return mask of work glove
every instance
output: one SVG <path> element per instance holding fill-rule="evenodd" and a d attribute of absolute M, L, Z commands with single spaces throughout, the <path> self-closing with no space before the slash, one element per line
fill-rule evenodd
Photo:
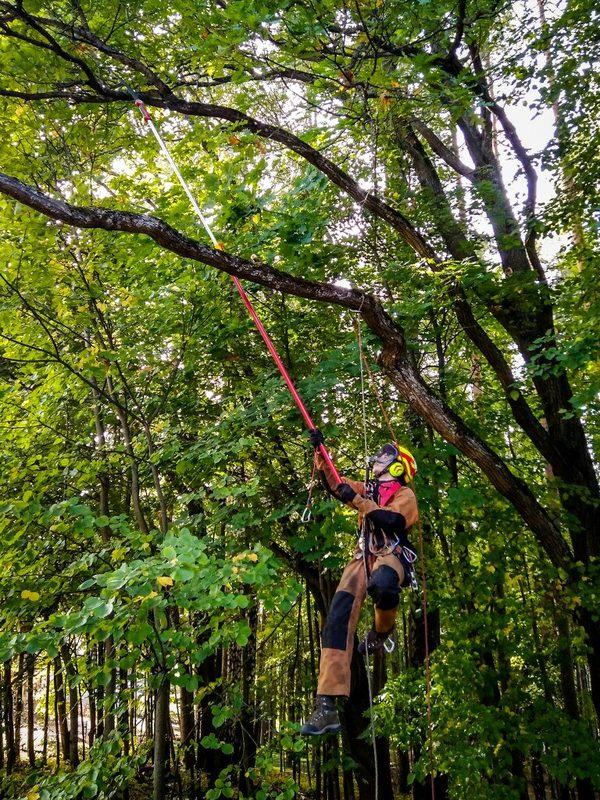
<path fill-rule="evenodd" d="M 316 428 L 309 431 L 309 436 L 311 443 L 315 450 L 319 449 L 320 445 L 324 444 L 324 438 L 322 432 Z"/>
<path fill-rule="evenodd" d="M 345 503 L 349 503 L 353 501 L 357 494 L 353 488 L 347 483 L 340 483 L 337 487 L 336 491 L 341 501 Z"/>

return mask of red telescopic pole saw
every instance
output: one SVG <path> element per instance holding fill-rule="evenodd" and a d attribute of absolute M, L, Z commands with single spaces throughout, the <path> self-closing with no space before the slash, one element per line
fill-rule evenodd
<path fill-rule="evenodd" d="M 282 377 L 309 430 L 316 430 L 315 425 L 273 343 L 241 283 L 237 276 L 230 276 L 239 294 L 241 299 L 260 334 Z M 219 250 L 223 249 L 215 237 L 209 224 L 199 207 L 197 202 L 163 140 L 143 102 L 127 87 L 133 98 L 145 122 L 149 127 L 175 175 L 180 183 L 214 247 Z M 320 443 L 318 450 L 328 466 L 337 484 L 341 483 L 341 478 L 325 445 Z"/>

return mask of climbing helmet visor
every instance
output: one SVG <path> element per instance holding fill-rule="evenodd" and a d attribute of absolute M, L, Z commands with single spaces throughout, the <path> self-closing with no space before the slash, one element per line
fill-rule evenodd
<path fill-rule="evenodd" d="M 399 457 L 399 451 L 393 444 L 389 443 L 381 448 L 371 459 L 374 464 L 380 464 L 384 467 L 389 467 Z"/>

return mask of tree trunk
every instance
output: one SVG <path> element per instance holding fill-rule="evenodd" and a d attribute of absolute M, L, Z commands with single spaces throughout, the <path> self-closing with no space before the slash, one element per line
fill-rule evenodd
<path fill-rule="evenodd" d="M 24 680 L 24 665 L 25 653 L 20 653 L 18 659 L 18 665 L 16 679 L 14 684 L 15 692 L 15 701 L 14 724 L 15 748 L 18 763 L 21 759 L 21 733 L 23 712 Z"/>
<path fill-rule="evenodd" d="M 241 763 L 241 778 L 240 787 L 245 794 L 250 795 L 252 791 L 252 786 L 245 774 L 255 766 L 256 744 L 257 737 L 254 688 L 256 667 L 256 650 L 257 640 L 256 636 L 258 620 L 258 608 L 255 600 L 245 614 L 249 625 L 251 633 L 247 644 L 242 651 L 242 679 L 243 706 L 240 721 L 242 727 L 243 747 L 243 753 Z"/>
<path fill-rule="evenodd" d="M 79 700 L 76 679 L 76 671 L 68 644 L 63 644 L 60 649 L 65 671 L 66 681 L 68 686 L 69 704 L 69 749 L 64 751 L 68 754 L 68 760 L 74 768 L 79 764 Z"/>
<path fill-rule="evenodd" d="M 35 768 L 35 758 L 34 735 L 35 728 L 34 709 L 35 698 L 34 697 L 34 683 L 35 655 L 31 654 L 27 658 L 27 747 L 29 766 Z"/>
<path fill-rule="evenodd" d="M 408 652 L 408 662 L 411 667 L 422 669 L 426 659 L 426 646 L 424 616 L 420 606 L 409 621 Z M 439 609 L 427 609 L 428 650 L 430 655 L 440 643 L 440 620 Z M 429 774 L 424 782 L 414 781 L 412 788 L 413 800 L 428 800 L 431 796 L 431 774 Z M 445 800 L 448 795 L 448 788 L 447 775 L 439 774 L 434 777 L 434 789 L 436 800 Z M 415 761 L 422 757 L 423 746 L 429 749 L 429 732 L 425 741 L 422 746 L 414 746 L 413 755 Z M 427 758 L 431 759 L 432 755 L 428 753 Z"/>
<path fill-rule="evenodd" d="M 4 720 L 3 687 L 3 682 L 0 678 L 0 770 L 4 770 L 5 766 L 4 736 Z"/>
<path fill-rule="evenodd" d="M 64 686 L 62 662 L 58 654 L 54 659 L 54 676 L 56 715 L 57 725 L 60 737 L 60 744 L 64 760 L 69 761 L 71 752 L 69 732 L 66 710 L 66 702 Z"/>
<path fill-rule="evenodd" d="M 3 719 L 6 744 L 6 770 L 9 775 L 17 764 L 17 757 L 14 726 L 13 701 L 13 693 L 11 661 L 9 660 L 4 663 L 4 690 L 3 707 L 4 715 Z"/>
<path fill-rule="evenodd" d="M 169 730 L 170 684 L 164 675 L 162 681 L 157 691 L 156 700 L 154 735 L 154 758 L 153 781 L 153 800 L 166 800 L 166 781 L 169 759 Z"/>
<path fill-rule="evenodd" d="M 192 692 L 188 691 L 185 687 L 180 687 L 180 694 L 181 720 L 181 746 L 183 750 L 183 757 L 185 769 L 187 770 L 192 789 L 192 795 L 195 791 L 195 771 L 196 767 L 195 748 L 195 724 L 193 700 L 194 696 Z"/>
<path fill-rule="evenodd" d="M 49 728 L 49 702 L 50 692 L 51 670 L 51 665 L 49 661 L 46 668 L 45 691 L 44 716 L 43 733 L 42 756 L 42 764 L 45 766 L 47 762 L 48 736 Z"/>
<path fill-rule="evenodd" d="M 558 645 L 561 686 L 565 709 L 568 715 L 575 721 L 579 721 L 580 715 L 574 676 L 574 667 L 571 646 L 571 632 L 568 620 L 561 610 L 555 607 L 555 619 L 558 635 Z M 590 778 L 576 777 L 577 800 L 595 800 L 596 796 Z"/>
<path fill-rule="evenodd" d="M 375 800 L 377 793 L 380 800 L 393 797 L 393 792 L 389 756 L 389 743 L 385 737 L 376 737 L 378 785 L 375 779 L 375 759 L 371 734 L 364 738 L 360 738 L 371 725 L 364 715 L 369 709 L 369 685 L 363 657 L 357 653 L 358 640 L 356 638 L 351 667 L 352 681 L 350 695 L 342 716 L 342 722 L 347 732 L 349 748 L 353 759 L 358 765 L 355 772 L 360 800 Z M 371 688 L 375 691 L 375 685 Z"/>
<path fill-rule="evenodd" d="M 109 636 L 104 644 L 104 663 L 109 665 L 110 677 L 105 693 L 103 718 L 104 720 L 103 737 L 106 738 L 115 730 L 115 712 L 117 672 L 113 662 L 114 656 L 114 641 L 112 636 Z"/>
<path fill-rule="evenodd" d="M 119 732 L 123 740 L 123 751 L 126 756 L 130 755 L 131 745 L 131 733 L 129 722 L 128 680 L 128 673 L 126 668 L 119 666 Z"/>

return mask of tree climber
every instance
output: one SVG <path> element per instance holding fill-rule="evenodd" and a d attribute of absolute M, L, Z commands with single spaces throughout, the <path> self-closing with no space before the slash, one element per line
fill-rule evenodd
<path fill-rule="evenodd" d="M 407 485 L 416 473 L 416 463 L 409 451 L 393 443 L 386 444 L 370 459 L 374 480 L 367 483 L 344 480 L 338 484 L 317 449 L 323 441 L 323 435 L 318 429 L 309 433 L 316 452 L 316 465 L 326 487 L 335 497 L 359 512 L 359 539 L 352 561 L 346 566 L 331 603 L 321 638 L 321 657 L 315 711 L 301 729 L 301 734 L 310 735 L 339 732 L 341 727 L 335 704 L 335 697 L 348 697 L 350 692 L 350 669 L 356 630 L 361 608 L 367 592 L 373 599 L 375 606 L 375 624 L 358 647 L 358 652 L 372 654 L 382 649 L 395 624 L 400 589 L 415 584 L 414 562 L 417 556 L 408 539 L 408 532 L 419 516 L 415 494 Z"/>

